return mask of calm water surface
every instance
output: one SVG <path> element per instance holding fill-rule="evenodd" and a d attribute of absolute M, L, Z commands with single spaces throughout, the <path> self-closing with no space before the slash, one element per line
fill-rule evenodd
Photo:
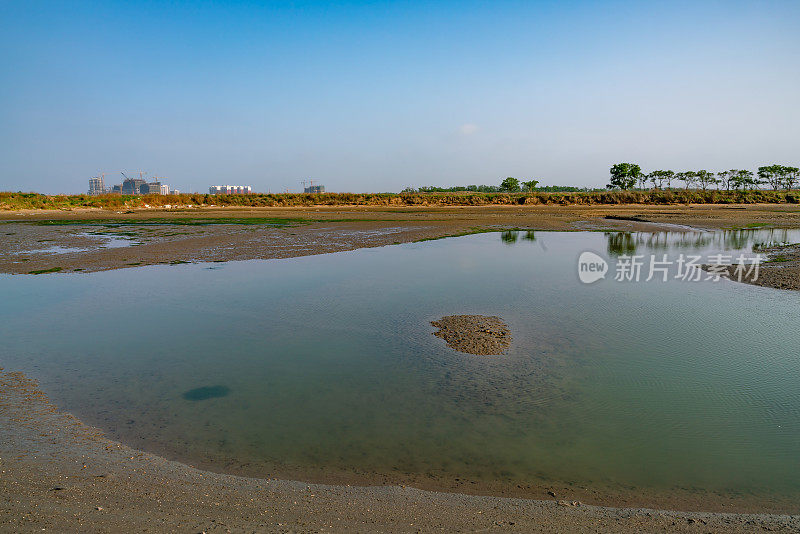
<path fill-rule="evenodd" d="M 267 474 L 280 467 L 337 472 L 425 475 L 528 482 L 547 480 L 663 488 L 685 487 L 737 492 L 800 492 L 800 294 L 722 281 L 614 282 L 614 263 L 620 254 L 709 254 L 721 251 L 749 251 L 760 242 L 800 242 L 800 231 L 759 231 L 746 232 L 634 234 L 507 232 L 285 260 L 147 267 L 80 275 L 0 276 L 0 366 L 36 377 L 56 403 L 124 441 L 175 457 L 231 470 Z M 514 340 L 507 356 L 485 357 L 455 353 L 434 335 L 429 322 L 446 314 L 500 315 L 510 326 Z M 608 278 L 587 286 L 577 279 L 577 257 L 589 249 L 613 263 Z"/>

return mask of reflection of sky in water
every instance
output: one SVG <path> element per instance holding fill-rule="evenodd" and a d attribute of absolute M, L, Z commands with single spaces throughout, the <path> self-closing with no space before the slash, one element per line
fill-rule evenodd
<path fill-rule="evenodd" d="M 82 252 L 88 251 L 90 249 L 75 247 L 66 247 L 57 245 L 45 248 L 26 250 L 20 253 L 27 254 L 39 253 L 46 254 L 60 254 Z"/>
<path fill-rule="evenodd" d="M 282 465 L 397 475 L 409 474 L 527 482 L 542 480 L 605 482 L 662 488 L 679 486 L 741 491 L 800 492 L 800 373 L 799 294 L 727 282 L 616 283 L 605 279 L 586 286 L 577 279 L 577 258 L 582 251 L 635 246 L 638 253 L 667 249 L 706 254 L 718 249 L 745 249 L 764 240 L 797 241 L 797 232 L 759 230 L 743 232 L 628 234 L 618 246 L 616 233 L 505 232 L 284 260 L 232 262 L 217 270 L 207 265 L 155 266 L 79 275 L 0 276 L 1 366 L 37 377 L 55 402 L 120 439 L 194 463 L 213 461 L 218 470 L 247 469 L 250 474 L 272 473 Z M 488 358 L 455 353 L 432 334 L 431 319 L 462 313 L 500 316 L 511 326 L 512 344 L 507 356 Z"/>

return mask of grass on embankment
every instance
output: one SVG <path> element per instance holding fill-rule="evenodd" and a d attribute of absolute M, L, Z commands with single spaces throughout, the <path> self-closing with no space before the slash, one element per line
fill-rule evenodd
<path fill-rule="evenodd" d="M 104 209 L 123 209 L 166 206 L 177 207 L 216 206 L 269 207 L 360 205 L 397 206 L 468 206 L 491 205 L 535 205 L 539 204 L 576 205 L 648 204 L 657 205 L 680 204 L 713 204 L 800 203 L 800 191 L 786 191 L 654 190 L 650 191 L 623 191 L 500 193 L 359 193 L 282 194 L 220 195 L 196 194 L 134 196 L 130 195 L 44 195 L 36 193 L 20 193 L 0 192 L 0 210 L 97 208 Z"/>

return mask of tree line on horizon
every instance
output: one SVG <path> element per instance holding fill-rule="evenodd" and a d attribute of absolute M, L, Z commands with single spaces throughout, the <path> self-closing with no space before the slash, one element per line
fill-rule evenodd
<path fill-rule="evenodd" d="M 673 190 L 673 183 L 682 182 L 685 190 L 696 188 L 705 191 L 711 188 L 726 190 L 754 190 L 768 184 L 773 190 L 794 190 L 796 185 L 800 185 L 800 168 L 776 164 L 759 167 L 756 173 L 745 169 L 734 169 L 717 172 L 705 170 L 676 172 L 671 170 L 655 170 L 645 174 L 639 165 L 634 163 L 617 163 L 610 168 L 611 178 L 605 189 L 618 190 L 629 190 L 637 188 L 643 190 L 649 189 L 666 190 Z M 476 185 L 445 187 L 425 186 L 417 188 L 407 187 L 400 193 L 443 193 L 466 192 L 489 193 L 549 192 L 589 192 L 602 190 L 595 188 L 568 186 L 538 186 L 539 180 L 526 180 L 507 176 L 499 185 Z"/>
<path fill-rule="evenodd" d="M 729 190 L 753 190 L 758 188 L 762 185 L 769 185 L 775 192 L 782 189 L 793 190 L 800 180 L 800 168 L 775 164 L 759 167 L 757 173 L 744 169 L 734 169 L 717 172 L 710 172 L 706 170 L 675 172 L 671 170 L 655 170 L 645 174 L 637 163 L 617 163 L 610 168 L 611 179 L 606 187 L 610 189 L 630 190 L 636 188 L 637 183 L 640 189 L 646 189 L 647 183 L 651 184 L 651 189 L 672 189 L 672 182 L 683 182 L 685 190 L 693 186 L 698 187 L 704 191 L 715 186 L 719 189 Z"/>
<path fill-rule="evenodd" d="M 407 187 L 400 192 L 407 194 L 418 193 L 442 193 L 465 192 L 494 193 L 542 192 L 589 192 L 597 189 L 584 187 L 551 185 L 553 186 L 539 186 L 539 180 L 532 179 L 528 180 L 512 177 L 507 177 L 498 185 L 475 185 L 446 187 L 430 186 L 424 186 L 416 188 L 411 187 Z"/>

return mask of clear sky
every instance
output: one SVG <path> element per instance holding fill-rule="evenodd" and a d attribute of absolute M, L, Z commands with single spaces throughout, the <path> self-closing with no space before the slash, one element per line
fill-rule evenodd
<path fill-rule="evenodd" d="M 104 170 L 113 184 L 122 180 L 119 171 L 146 171 L 183 190 L 206 191 L 210 184 L 249 184 L 259 191 L 300 190 L 300 179 L 314 178 L 332 191 L 398 191 L 406 186 L 496 184 L 505 176 L 540 179 L 543 184 L 604 186 L 611 163 L 636 161 L 646 170 L 668 168 L 672 170 L 750 168 L 769 163 L 800 164 L 800 2 L 695 1 L 579 2 L 559 1 L 295 2 L 149 2 L 0 0 L 0 190 L 32 190 L 50 193 L 86 191 L 88 178 Z"/>

